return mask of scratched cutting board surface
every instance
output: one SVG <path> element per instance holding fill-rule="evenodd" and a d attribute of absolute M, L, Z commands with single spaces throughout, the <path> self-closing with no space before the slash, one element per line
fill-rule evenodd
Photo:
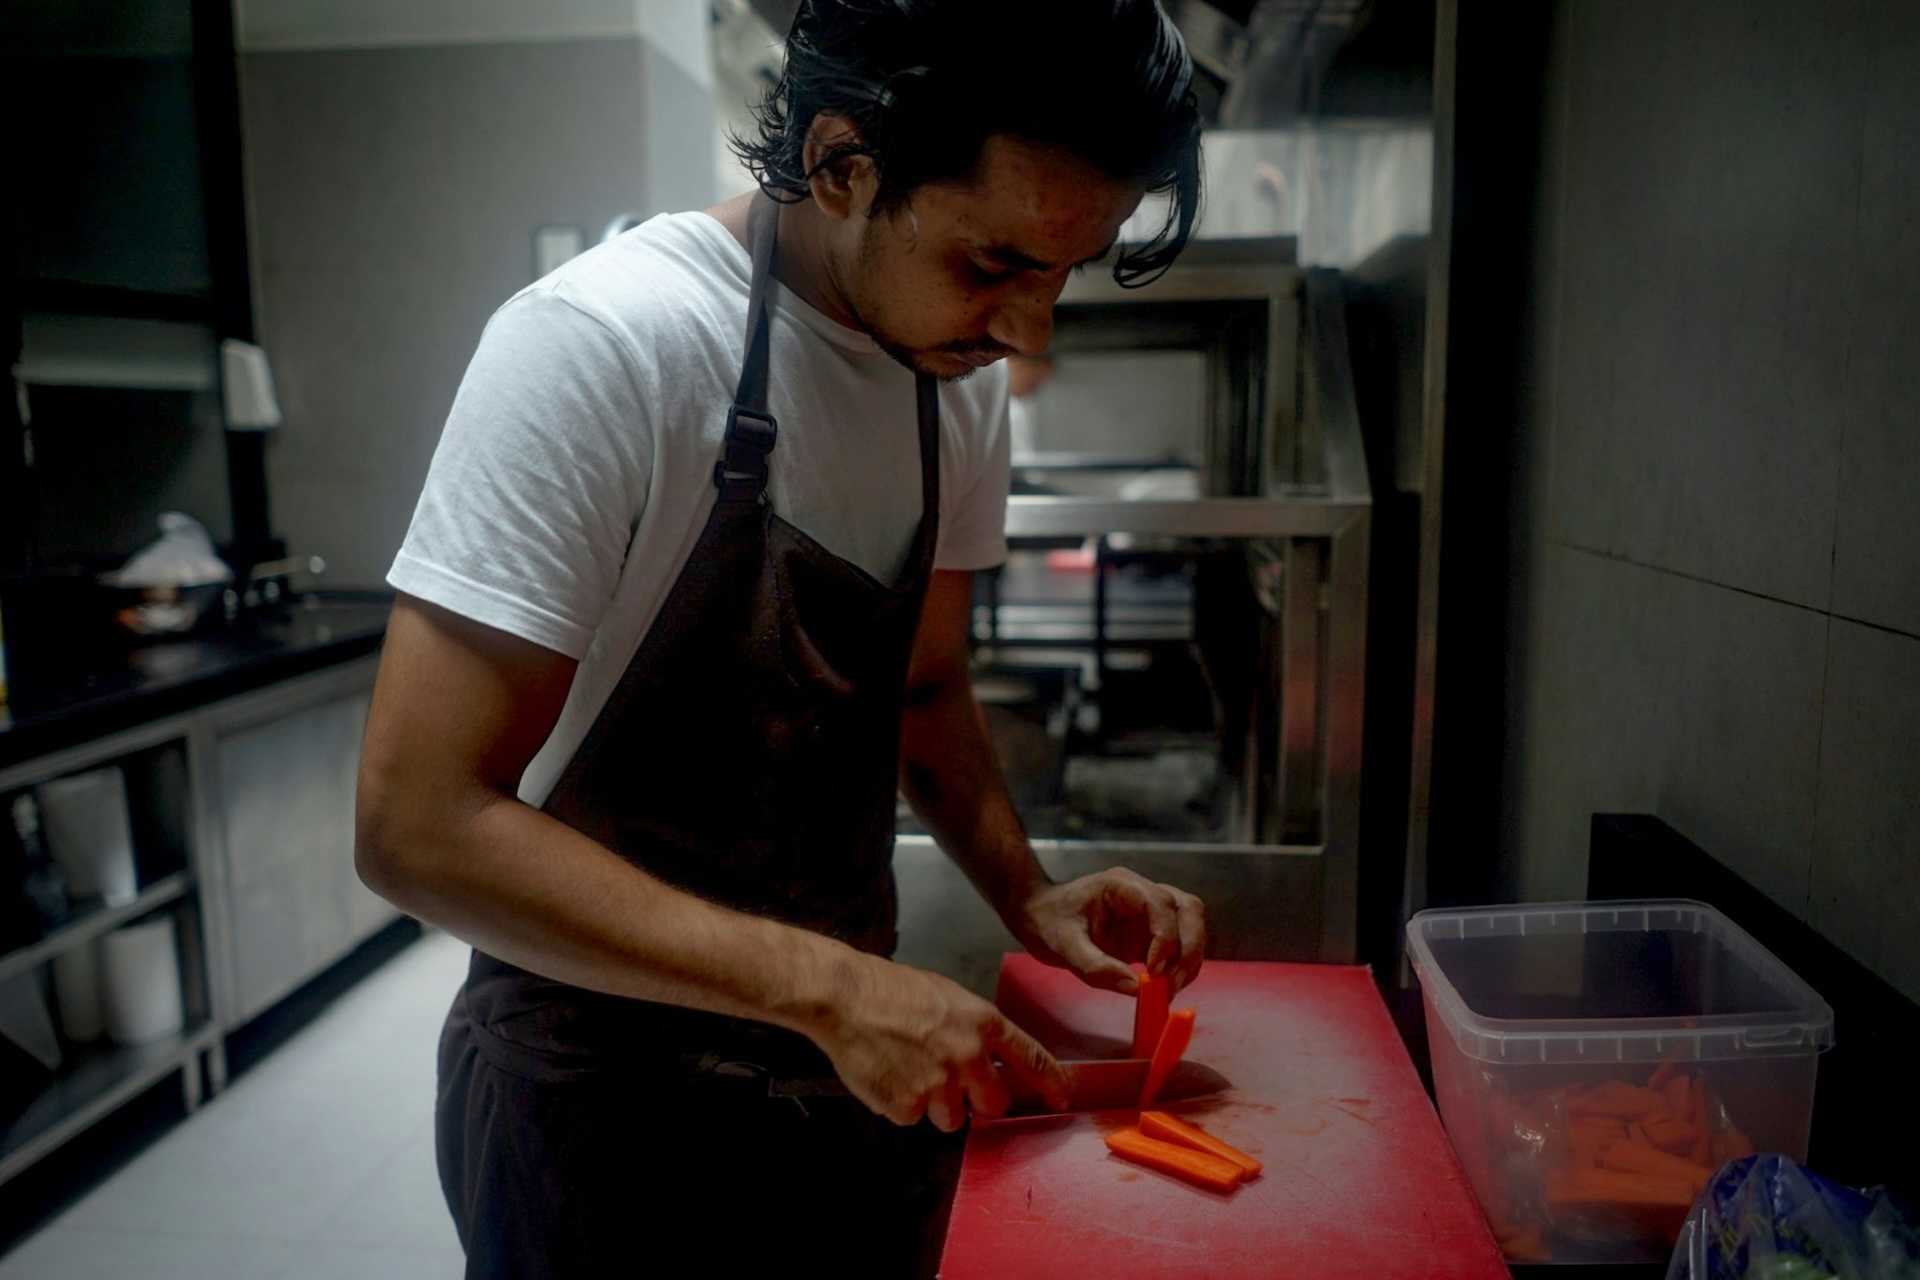
<path fill-rule="evenodd" d="M 1225 1196 L 1120 1160 L 1105 1149 L 1104 1135 L 1136 1122 L 1136 1114 L 1122 1111 L 1013 1119 L 974 1125 L 969 1135 L 939 1275 L 945 1280 L 999 1280 L 1108 1274 L 1164 1280 L 1289 1275 L 1365 1280 L 1506 1277 L 1509 1273 L 1367 970 L 1358 967 L 1215 961 L 1173 1003 L 1197 1009 L 1196 1033 L 1186 1058 L 1223 1073 L 1232 1088 L 1165 1107 L 1261 1159 L 1265 1173 Z M 1131 1035 L 1133 999 L 1088 988 L 1072 975 L 1015 953 L 1004 958 L 997 1000 L 1010 1017 L 1061 1057 L 1125 1057 Z"/>

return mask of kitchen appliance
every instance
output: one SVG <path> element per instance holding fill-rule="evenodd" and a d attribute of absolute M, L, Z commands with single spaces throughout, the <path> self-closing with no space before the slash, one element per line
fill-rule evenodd
<path fill-rule="evenodd" d="M 1010 498 L 1006 523 L 1012 554 L 1003 572 L 984 579 L 973 617 L 976 667 L 989 686 L 1040 694 L 987 707 L 990 730 L 1042 862 L 1058 877 L 1123 865 L 1197 893 L 1207 901 L 1217 956 L 1350 962 L 1356 955 L 1357 850 L 1371 496 L 1355 403 L 1339 275 L 1294 265 L 1290 240 L 1195 241 L 1165 277 L 1127 290 L 1094 272 L 1073 277 L 1056 307 L 1051 390 L 1071 381 L 1076 358 L 1117 362 L 1181 352 L 1201 383 L 1184 436 L 1194 442 L 1181 486 L 1159 459 L 1122 463 L 1102 440 L 1150 437 L 1104 416 L 1075 424 L 1077 449 L 1048 444 L 1040 475 L 1104 473 L 1113 483 Z M 907 820 L 903 846 L 928 842 Z M 1043 778 L 1020 777 L 1023 760 Z"/>

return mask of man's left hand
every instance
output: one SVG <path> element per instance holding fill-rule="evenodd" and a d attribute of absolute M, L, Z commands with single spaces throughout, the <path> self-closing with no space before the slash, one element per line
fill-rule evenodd
<path fill-rule="evenodd" d="M 1044 962 L 1072 970 L 1091 986 L 1131 995 L 1138 990 L 1137 976 L 1129 965 L 1143 962 L 1148 972 L 1168 975 L 1172 992 L 1191 984 L 1203 962 L 1206 938 L 1204 905 L 1198 897 L 1169 885 L 1154 882 L 1130 870 L 1118 868 L 1035 890 L 1025 905 L 1016 933 L 1029 952 Z"/>

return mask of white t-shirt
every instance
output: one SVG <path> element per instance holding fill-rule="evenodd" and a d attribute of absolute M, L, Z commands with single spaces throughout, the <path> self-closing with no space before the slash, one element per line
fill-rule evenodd
<path fill-rule="evenodd" d="M 542 804 L 634 655 L 697 541 L 717 494 L 712 479 L 741 365 L 751 261 L 731 232 L 709 216 L 693 213 L 660 216 L 582 255 L 510 299 L 490 320 L 456 397 L 406 538 L 387 579 L 397 589 L 580 661 L 556 728 L 521 780 L 520 798 Z M 921 504 L 914 377 L 858 331 L 845 328 L 770 281 L 771 357 L 769 407 L 779 424 L 768 493 L 775 512 L 884 582 L 898 577 L 919 521 Z M 941 389 L 941 514 L 935 566 L 962 571 L 991 567 L 1005 558 L 1004 515 L 1008 483 L 1007 380 L 1002 365 Z"/>

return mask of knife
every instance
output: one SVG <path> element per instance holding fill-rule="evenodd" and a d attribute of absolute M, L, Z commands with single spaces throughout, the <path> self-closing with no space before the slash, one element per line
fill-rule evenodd
<path fill-rule="evenodd" d="M 1148 1059 L 1062 1060 L 1060 1064 L 1069 1079 L 1070 1099 L 1066 1111 L 1075 1112 L 1138 1108 L 1150 1063 Z M 1159 1092 L 1156 1101 L 1175 1101 L 1209 1094 L 1232 1087 L 1224 1075 L 1202 1064 L 1184 1061 L 1179 1064 Z M 772 1078 L 768 1091 L 774 1097 L 850 1097 L 850 1089 L 836 1076 L 804 1078 Z M 1013 1101 L 1009 1114 L 1049 1113 L 1054 1111 L 1036 1089 L 1009 1073 L 1002 1075 Z"/>

